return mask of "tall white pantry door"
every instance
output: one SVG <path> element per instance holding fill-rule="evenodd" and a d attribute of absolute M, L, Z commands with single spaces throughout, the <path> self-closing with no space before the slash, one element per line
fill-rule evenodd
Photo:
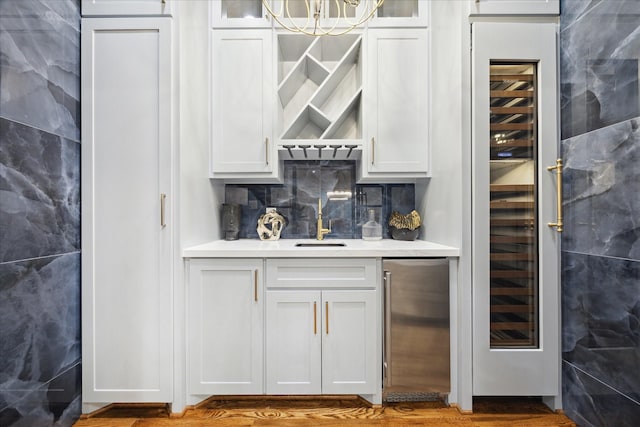
<path fill-rule="evenodd" d="M 84 18 L 82 22 L 82 295 L 83 403 L 91 405 L 97 402 L 170 402 L 172 398 L 172 277 L 171 244 L 172 217 L 171 170 L 171 18 Z"/>

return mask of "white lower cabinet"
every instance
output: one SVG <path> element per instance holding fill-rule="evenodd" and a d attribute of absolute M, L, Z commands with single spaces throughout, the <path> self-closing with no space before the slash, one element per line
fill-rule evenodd
<path fill-rule="evenodd" d="M 321 260 L 267 260 L 266 325 L 266 394 L 374 394 L 379 391 L 380 364 L 379 317 L 377 282 L 364 280 L 376 271 L 375 260 Z M 342 287 L 345 281 L 351 281 L 364 289 L 346 289 Z"/>
<path fill-rule="evenodd" d="M 381 305 L 379 292 L 378 261 L 373 259 L 241 259 L 191 259 L 187 261 L 187 363 L 187 391 L 194 402 L 207 395 L 358 394 L 379 404 L 381 397 Z"/>
<path fill-rule="evenodd" d="M 374 290 L 357 291 L 267 291 L 266 343 L 267 369 L 267 394 L 375 394 L 376 376 L 379 370 L 374 369 L 376 347 L 375 342 L 376 296 Z"/>
<path fill-rule="evenodd" d="M 188 393 L 193 394 L 263 394 L 263 274 L 263 259 L 196 259 L 189 261 L 188 304 Z"/>

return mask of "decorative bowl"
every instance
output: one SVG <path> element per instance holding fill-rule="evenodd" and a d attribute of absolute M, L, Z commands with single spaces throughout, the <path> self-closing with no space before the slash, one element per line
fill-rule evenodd
<path fill-rule="evenodd" d="M 392 238 L 396 240 L 412 241 L 417 239 L 418 235 L 419 235 L 420 227 L 416 228 L 417 229 L 412 230 L 405 228 L 400 229 L 393 226 L 389 226 L 390 233 Z"/>

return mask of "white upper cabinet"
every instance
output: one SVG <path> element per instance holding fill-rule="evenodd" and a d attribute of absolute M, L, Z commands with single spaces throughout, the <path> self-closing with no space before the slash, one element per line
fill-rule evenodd
<path fill-rule="evenodd" d="M 251 178 L 262 179 L 277 178 L 279 168 L 276 150 L 272 135 L 273 118 L 272 35 L 271 29 L 247 29 L 243 30 L 212 30 L 211 73 L 211 178 Z"/>
<path fill-rule="evenodd" d="M 172 15 L 172 3 L 176 0 L 82 0 L 82 16 L 100 16 L 104 15 L 115 16 L 133 16 L 152 15 L 156 16 L 163 15 Z"/>
<path fill-rule="evenodd" d="M 368 34 L 367 83 L 365 87 L 364 103 L 366 139 L 364 143 L 362 159 L 362 178 L 390 177 L 397 178 L 410 178 L 427 177 L 429 172 L 429 52 L 428 29 L 369 29 Z"/>
<path fill-rule="evenodd" d="M 279 182 L 281 160 L 359 160 L 361 181 L 384 179 L 409 180 L 429 177 L 429 87 L 430 81 L 429 2 L 425 0 L 398 0 L 385 2 L 368 24 L 352 32 L 333 37 L 312 37 L 283 30 L 274 22 L 273 27 L 259 28 L 270 15 L 268 9 L 260 0 L 210 0 L 211 27 L 211 177 L 256 182 Z M 292 0 L 289 6 L 295 25 L 305 26 L 307 9 L 302 1 Z M 320 24 L 326 25 L 326 16 L 336 18 L 335 2 L 322 0 Z M 269 2 L 278 12 L 283 6 L 281 0 Z"/>
<path fill-rule="evenodd" d="M 268 14 L 264 8 L 262 0 L 210 0 L 211 27 L 216 28 L 257 28 L 272 27 L 272 22 Z"/>
<path fill-rule="evenodd" d="M 560 0 L 468 0 L 472 3 L 471 10 L 471 15 L 558 15 L 560 12 Z"/>
<path fill-rule="evenodd" d="M 378 10 L 372 20 L 368 24 L 369 28 L 384 27 L 423 27 L 428 25 L 429 19 L 429 4 L 428 0 L 386 0 Z"/>

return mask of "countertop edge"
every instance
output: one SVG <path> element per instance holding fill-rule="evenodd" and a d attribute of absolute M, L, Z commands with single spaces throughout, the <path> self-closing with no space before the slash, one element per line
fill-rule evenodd
<path fill-rule="evenodd" d="M 366 242 L 359 239 L 345 239 L 339 240 L 346 243 L 346 247 L 317 247 L 305 248 L 295 247 L 295 243 L 303 241 L 308 242 L 310 240 L 296 239 L 290 239 L 275 241 L 263 241 L 251 239 L 235 241 L 218 240 L 183 249 L 182 258 L 344 258 L 370 258 L 405 257 L 409 258 L 432 257 L 460 257 L 460 252 L 459 248 L 426 241 L 400 241 L 389 239 L 373 242 Z"/>

